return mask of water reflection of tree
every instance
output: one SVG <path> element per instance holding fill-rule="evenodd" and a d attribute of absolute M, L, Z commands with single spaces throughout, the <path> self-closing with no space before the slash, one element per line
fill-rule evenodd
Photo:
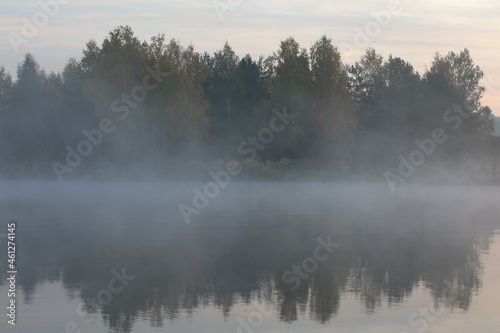
<path fill-rule="evenodd" d="M 37 284 L 47 280 L 61 280 L 68 292 L 77 293 L 82 300 L 96 297 L 99 290 L 106 288 L 111 277 L 110 270 L 123 268 L 137 278 L 121 293 L 114 296 L 111 304 L 94 306 L 86 304 L 84 311 L 98 313 L 109 327 L 124 332 L 130 332 L 136 320 L 147 318 L 153 327 L 162 327 L 165 321 L 173 321 L 181 314 L 193 315 L 196 309 L 213 306 L 219 308 L 222 316 L 227 317 L 236 303 L 250 303 L 255 298 L 274 304 L 282 321 L 293 322 L 306 315 L 324 324 L 339 312 L 341 297 L 345 293 L 354 295 L 361 301 L 368 312 L 376 311 L 379 305 L 401 303 L 419 283 L 429 288 L 436 301 L 452 308 L 468 309 L 473 296 L 481 286 L 481 252 L 488 244 L 487 231 L 461 223 L 444 223 L 440 221 L 395 220 L 371 226 L 368 220 L 347 221 L 335 216 L 325 219 L 297 216 L 285 219 L 277 217 L 241 220 L 237 224 L 231 220 L 207 219 L 204 223 L 186 228 L 152 225 L 148 230 L 143 226 L 139 234 L 134 223 L 122 225 L 119 234 L 112 228 L 105 228 L 91 222 L 75 230 L 69 227 L 61 229 L 58 223 L 46 224 L 43 229 L 27 229 L 22 232 L 22 254 L 19 268 L 23 273 L 19 283 L 26 295 L 25 302 L 30 302 Z M 294 291 L 281 278 L 282 274 L 294 265 L 300 265 L 304 258 L 312 256 L 317 244 L 316 238 L 328 236 L 342 245 L 308 279 L 301 281 L 300 287 Z M 57 230 L 58 241 L 43 236 L 52 234 Z"/>

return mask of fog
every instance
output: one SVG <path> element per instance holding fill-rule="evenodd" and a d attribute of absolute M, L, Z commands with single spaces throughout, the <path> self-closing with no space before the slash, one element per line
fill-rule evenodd
<path fill-rule="evenodd" d="M 189 203 L 194 195 L 193 188 L 203 188 L 204 182 L 77 182 L 3 181 L 0 193 L 0 205 L 3 221 L 17 220 L 18 285 L 22 293 L 21 305 L 38 308 L 37 299 L 63 304 L 66 297 L 48 298 L 42 294 L 49 284 L 65 289 L 71 308 L 78 309 L 79 317 L 53 318 L 42 325 L 48 330 L 62 330 L 67 320 L 76 320 L 80 328 L 98 332 L 106 328 L 124 332 L 136 332 L 144 319 L 150 327 L 171 327 L 177 331 L 190 331 L 210 307 L 221 313 L 230 327 L 239 306 L 255 307 L 254 302 L 260 302 L 273 314 L 265 318 L 267 324 L 308 322 L 334 326 L 352 294 L 358 305 L 375 320 L 387 305 L 401 307 L 398 316 L 405 318 L 418 309 L 406 308 L 404 304 L 411 303 L 424 287 L 440 311 L 469 310 L 483 293 L 483 261 L 499 227 L 498 190 L 493 186 L 405 186 L 394 192 L 389 191 L 386 184 L 303 182 L 232 182 L 187 224 L 178 208 L 181 203 Z M 113 270 L 120 272 L 122 266 L 131 278 L 128 285 L 108 303 L 95 301 L 96 295 L 106 287 Z M 329 257 L 323 261 L 318 260 L 304 279 L 292 268 L 313 258 L 318 244 L 333 244 L 329 253 L 326 246 L 321 255 Z M 31 331 L 32 315 L 23 311 L 14 332 Z M 207 331 L 220 329 L 233 330 L 215 323 Z M 387 326 L 387 331 L 395 331 L 395 327 Z M 192 319 L 184 320 L 184 312 Z"/>
<path fill-rule="evenodd" d="M 33 218 L 33 213 L 40 214 L 41 219 L 46 219 L 46 214 L 61 215 L 69 218 L 79 217 L 92 220 L 92 215 L 103 215 L 107 218 L 118 221 L 131 220 L 131 216 L 144 216 L 144 220 L 171 225 L 184 222 L 179 207 L 182 203 L 195 207 L 193 201 L 197 198 L 203 198 L 200 203 L 207 203 L 193 219 L 200 225 L 203 221 L 220 215 L 244 217 L 267 216 L 287 214 L 291 216 L 319 216 L 349 217 L 353 220 L 373 220 L 374 224 L 385 223 L 384 213 L 391 216 L 390 220 L 404 213 L 404 221 L 421 219 L 424 224 L 426 214 L 433 214 L 433 218 L 442 215 L 443 219 L 451 223 L 461 223 L 453 221 L 467 221 L 479 214 L 493 214 L 499 194 L 496 186 L 420 185 L 405 185 L 392 193 L 385 183 L 312 182 L 231 181 L 223 188 L 219 188 L 217 195 L 211 199 L 204 190 L 211 182 L 104 182 L 80 181 L 60 183 L 45 181 L 3 181 L 1 195 L 4 218 L 29 220 Z M 30 210 L 26 211 L 23 206 L 31 206 Z M 440 219 L 426 222 L 438 223 Z M 110 219 L 105 224 L 113 224 Z"/>
<path fill-rule="evenodd" d="M 301 47 L 293 37 L 284 39 L 273 54 L 254 59 L 226 43 L 216 53 L 210 54 L 161 35 L 140 42 L 131 26 L 120 26 L 103 36 L 102 41 L 91 40 L 85 45 L 81 59 L 69 59 L 61 73 L 46 73 L 33 54 L 26 54 L 13 74 L 0 67 L 0 178 L 5 179 L 34 179 L 59 181 L 211 181 L 220 172 L 228 172 L 232 180 L 386 182 L 391 191 L 406 183 L 477 184 L 497 184 L 499 179 L 497 170 L 500 145 L 494 131 L 495 119 L 490 108 L 482 103 L 486 88 L 480 84 L 485 75 L 468 49 L 435 55 L 425 72 L 419 73 L 412 64 L 395 55 L 383 55 L 370 47 L 355 63 L 344 63 L 340 47 L 329 36 L 322 36 L 308 49 Z"/>
<path fill-rule="evenodd" d="M 480 83 L 484 76 L 468 49 L 436 54 L 423 74 L 397 55 L 384 56 L 370 47 L 356 63 L 345 63 L 333 39 L 323 35 L 306 50 L 291 37 L 284 39 L 273 54 L 254 59 L 238 53 L 227 43 L 212 55 L 161 35 L 140 42 L 130 26 L 119 26 L 99 41 L 89 40 L 80 59 L 69 59 L 61 73 L 46 73 L 33 54 L 25 54 L 15 76 L 0 67 L 0 241 L 10 244 L 0 259 L 3 268 L 0 283 L 0 303 L 8 304 L 8 332 L 52 331 L 56 332 L 155 332 L 159 331 L 192 332 L 317 331 L 339 327 L 344 332 L 400 332 L 404 331 L 459 332 L 449 327 L 456 313 L 464 314 L 469 328 L 482 324 L 488 332 L 500 327 L 500 323 L 489 314 L 500 298 L 496 285 L 500 278 L 493 262 L 500 258 L 498 170 L 500 142 L 494 131 L 495 122 L 491 108 L 482 104 L 485 89 Z"/>

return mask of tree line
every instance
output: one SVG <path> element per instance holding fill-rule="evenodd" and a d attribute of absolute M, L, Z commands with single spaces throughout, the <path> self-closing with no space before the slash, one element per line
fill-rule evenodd
<path fill-rule="evenodd" d="M 272 55 L 255 59 L 248 55 L 240 58 L 228 43 L 213 54 L 197 52 L 192 44 L 184 48 L 176 39 L 167 40 L 165 35 L 156 35 L 148 42 L 141 42 L 129 26 L 121 26 L 110 32 L 100 45 L 94 39 L 88 42 L 80 59 L 70 58 L 60 73 L 46 73 L 31 54 L 27 54 L 18 66 L 15 80 L 4 68 L 0 67 L 0 171 L 4 177 L 62 175 L 66 177 L 91 176 L 142 178 L 156 176 L 176 178 L 182 175 L 205 174 L 207 168 L 217 167 L 216 161 L 231 158 L 241 159 L 246 174 L 257 176 L 300 175 L 300 170 L 315 170 L 317 175 L 367 179 L 383 178 L 384 171 L 397 169 L 399 156 L 415 148 L 414 140 L 429 137 L 435 128 L 446 126 L 445 111 L 460 105 L 466 114 L 459 127 L 447 133 L 447 139 L 426 162 L 422 169 L 433 173 L 451 168 L 461 172 L 466 167 L 481 170 L 480 174 L 495 179 L 497 142 L 493 134 L 492 110 L 480 103 L 485 89 L 479 84 L 484 74 L 467 49 L 442 55 L 437 53 L 425 73 L 421 74 L 408 62 L 391 54 L 387 59 L 371 48 L 354 64 L 343 63 L 339 52 L 330 38 L 323 36 L 308 49 L 301 47 L 292 36 L 284 40 Z M 277 110 L 285 110 L 294 118 L 263 147 L 258 147 L 256 160 L 245 164 L 237 149 L 238 144 L 267 127 Z"/>

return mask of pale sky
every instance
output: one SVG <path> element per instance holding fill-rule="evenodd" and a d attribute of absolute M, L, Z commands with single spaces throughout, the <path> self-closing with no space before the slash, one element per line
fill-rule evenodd
<path fill-rule="evenodd" d="M 319 1 L 275 0 L 198 0 L 194 1 L 154 0 L 133 1 L 127 0 L 58 0 L 59 8 L 56 15 L 44 15 L 40 3 L 56 3 L 56 0 L 0 0 L 0 61 L 13 75 L 18 63 L 26 52 L 31 52 L 46 71 L 60 71 L 69 57 L 81 58 L 87 40 L 94 39 L 100 44 L 109 31 L 120 25 L 130 25 L 139 39 L 149 41 L 150 37 L 163 32 L 168 39 L 175 38 L 186 46 L 192 42 L 197 51 L 213 53 L 228 41 L 238 55 L 243 56 L 247 53 L 256 58 L 260 55 L 266 56 L 277 50 L 281 40 L 291 35 L 304 47 L 308 48 L 320 37 L 325 34 L 330 37 L 337 46 L 350 45 L 350 53 L 341 48 L 344 63 L 355 62 L 369 45 L 387 57 L 391 53 L 413 64 L 421 74 L 430 63 L 436 50 L 443 54 L 468 48 L 475 62 L 486 74 L 482 83 L 488 91 L 482 105 L 489 105 L 496 115 L 500 115 L 500 0 L 461 1 L 457 0 L 399 0 L 401 10 L 392 12 L 387 24 L 382 25 L 375 20 L 372 13 L 387 10 L 393 0 L 323 0 Z M 17 53 L 8 38 L 14 34 L 23 39 L 23 22 L 34 22 L 33 16 L 38 20 L 39 30 L 18 44 Z M 360 38 L 358 32 L 368 28 L 371 33 L 360 47 L 355 47 L 355 38 Z M 223 21 L 215 8 L 214 3 L 227 10 L 222 13 Z"/>

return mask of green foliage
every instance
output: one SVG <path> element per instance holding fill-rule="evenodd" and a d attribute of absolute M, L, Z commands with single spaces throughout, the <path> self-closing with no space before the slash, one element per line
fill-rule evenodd
<path fill-rule="evenodd" d="M 340 54 L 337 49 L 333 45 L 331 39 L 324 36 L 311 47 L 310 55 L 311 63 L 311 70 L 313 79 L 312 86 L 310 115 L 307 117 L 310 121 L 310 127 L 307 134 L 313 139 L 313 147 L 320 147 L 325 152 L 324 146 L 328 147 L 326 153 L 330 155 L 334 146 L 340 140 L 351 136 L 355 127 L 353 116 L 353 112 L 355 107 L 354 101 L 349 92 L 347 71 L 342 63 Z"/>
<path fill-rule="evenodd" d="M 421 76 L 409 62 L 391 55 L 386 59 L 371 48 L 353 65 L 344 65 L 340 54 L 330 38 L 322 36 L 308 50 L 301 47 L 293 37 L 283 40 L 273 55 L 254 59 L 248 54 L 241 59 L 227 42 L 212 55 L 198 53 L 192 44 L 184 48 L 177 40 L 167 40 L 164 35 L 156 35 L 147 42 L 138 40 L 130 26 L 120 26 L 110 32 L 99 45 L 94 39 L 87 43 L 81 59 L 69 59 L 61 73 L 46 73 L 29 53 L 18 66 L 16 81 L 1 66 L 0 71 L 0 170 L 4 176 L 52 174 L 51 162 L 65 160 L 68 146 L 74 147 L 84 138 L 82 131 L 97 128 L 103 119 L 110 119 L 115 129 L 101 141 L 79 167 L 81 175 L 103 175 L 111 173 L 143 178 L 145 171 L 171 178 L 203 173 L 214 157 L 243 159 L 237 149 L 241 142 L 269 127 L 277 108 L 296 116 L 261 149 L 257 149 L 252 161 L 241 161 L 243 174 L 260 178 L 300 177 L 301 170 L 315 168 L 318 177 L 332 179 L 373 179 L 398 162 L 396 157 L 414 149 L 414 139 L 426 137 L 437 127 L 447 128 L 442 115 L 455 104 L 465 106 L 467 116 L 457 129 L 448 132 L 449 138 L 439 149 L 434 161 L 426 163 L 421 172 L 438 174 L 436 165 L 456 165 L 455 172 L 476 172 L 482 174 L 476 179 L 483 179 L 488 172 L 496 179 L 498 160 L 484 157 L 498 155 L 498 140 L 492 139 L 493 126 L 492 109 L 480 104 L 484 89 L 479 83 L 484 74 L 466 49 L 458 53 L 436 54 L 429 69 Z M 473 159 L 475 167 L 467 169 L 463 161 Z"/>

